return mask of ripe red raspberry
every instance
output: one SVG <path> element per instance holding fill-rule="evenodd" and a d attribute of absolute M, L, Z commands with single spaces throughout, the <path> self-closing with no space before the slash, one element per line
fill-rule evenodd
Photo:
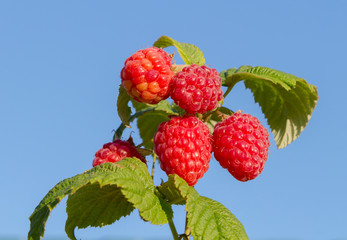
<path fill-rule="evenodd" d="M 93 162 L 93 167 L 94 167 L 102 163 L 111 162 L 117 162 L 127 157 L 134 157 L 139 158 L 142 162 L 146 163 L 146 162 L 143 156 L 137 151 L 135 147 L 130 144 L 129 142 L 120 140 L 114 140 L 116 141 L 104 144 L 102 149 L 98 150 L 95 154 L 95 158 Z"/>
<path fill-rule="evenodd" d="M 126 89 L 129 95 L 139 102 L 143 102 L 151 104 L 155 104 L 169 97 L 169 85 L 174 74 L 171 70 L 170 71 L 172 59 L 164 50 L 154 47 L 149 48 L 138 51 L 127 59 L 121 72 L 121 78 L 123 87 Z"/>
<path fill-rule="evenodd" d="M 230 117 L 219 123 L 215 127 L 213 135 L 213 149 L 216 160 L 220 163 L 223 168 L 227 168 L 230 173 L 237 179 L 240 181 L 247 181 L 256 178 L 262 171 L 264 167 L 264 164 L 268 157 L 268 151 L 270 144 L 268 131 L 261 124 L 257 118 L 248 114 L 244 114 L 237 112 Z"/>
<path fill-rule="evenodd" d="M 160 160 L 162 170 L 166 172 L 167 175 L 172 174 L 177 174 L 187 182 L 191 186 L 195 185 L 198 181 L 205 173 L 209 167 L 209 162 L 211 157 L 212 147 L 210 142 L 211 138 L 208 127 L 197 118 L 192 116 L 190 117 L 174 117 L 170 120 L 159 125 L 158 130 L 154 137 L 154 149 Z"/>
<path fill-rule="evenodd" d="M 170 95 L 174 102 L 187 112 L 190 113 L 204 113 L 208 111 L 212 110 L 217 107 L 217 103 L 222 99 L 223 95 L 221 88 L 221 79 L 216 69 L 205 67 L 207 66 L 198 66 L 194 64 L 193 65 L 185 67 L 182 71 L 178 72 L 174 78 L 173 78 L 171 86 Z"/>

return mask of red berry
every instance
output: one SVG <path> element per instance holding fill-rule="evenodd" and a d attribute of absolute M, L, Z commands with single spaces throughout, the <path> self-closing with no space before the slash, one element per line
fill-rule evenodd
<path fill-rule="evenodd" d="M 102 149 L 98 150 L 95 154 L 95 158 L 93 162 L 93 167 L 94 167 L 100 164 L 108 162 L 117 162 L 127 157 L 135 157 L 139 159 L 143 162 L 146 163 L 146 161 L 144 157 L 137 151 L 135 147 L 130 144 L 129 142 L 120 140 L 114 140 L 116 141 L 104 144 Z"/>
<path fill-rule="evenodd" d="M 170 120 L 159 125 L 158 130 L 154 137 L 154 149 L 160 160 L 162 170 L 166 172 L 167 175 L 172 174 L 177 174 L 187 182 L 191 186 L 195 185 L 198 181 L 205 173 L 209 167 L 209 162 L 211 157 L 212 147 L 210 142 L 211 138 L 208 127 L 197 118 L 192 116 L 190 117 L 174 117 Z"/>
<path fill-rule="evenodd" d="M 154 47 L 149 48 L 138 51 L 127 59 L 121 72 L 121 78 L 123 87 L 126 89 L 129 95 L 139 102 L 143 102 L 151 104 L 155 104 L 169 97 L 169 85 L 174 74 L 170 69 L 172 59 L 164 50 Z"/>
<path fill-rule="evenodd" d="M 221 87 L 221 79 L 216 69 L 205 67 L 207 66 L 198 66 L 194 64 L 186 67 L 180 72 L 178 72 L 172 81 L 170 95 L 174 102 L 187 112 L 190 113 L 204 113 L 208 111 L 212 110 L 217 107 L 218 101 L 222 100 L 223 94 Z"/>
<path fill-rule="evenodd" d="M 247 181 L 256 178 L 262 171 L 264 167 L 264 164 L 268 157 L 268 151 L 270 144 L 268 131 L 261 124 L 257 118 L 248 114 L 244 114 L 237 112 L 230 117 L 219 123 L 215 127 L 213 135 L 213 149 L 215 158 L 220 163 L 223 168 L 227 168 L 230 173 L 237 179 L 240 181 Z"/>

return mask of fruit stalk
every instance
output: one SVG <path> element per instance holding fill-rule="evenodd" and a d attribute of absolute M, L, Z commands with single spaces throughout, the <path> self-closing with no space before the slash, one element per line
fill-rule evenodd
<path fill-rule="evenodd" d="M 179 240 L 178 234 L 175 226 L 171 217 L 169 220 L 168 218 L 168 221 L 172 235 L 173 235 L 174 240 Z"/>
<path fill-rule="evenodd" d="M 152 180 L 154 179 L 155 165 L 156 160 L 157 156 L 154 152 L 153 155 L 153 161 L 151 174 Z"/>

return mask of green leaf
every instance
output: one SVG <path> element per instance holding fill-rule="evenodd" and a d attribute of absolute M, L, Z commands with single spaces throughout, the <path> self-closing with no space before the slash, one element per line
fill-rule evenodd
<path fill-rule="evenodd" d="M 185 43 L 181 43 L 171 38 L 166 36 L 162 36 L 152 45 L 159 48 L 164 48 L 172 46 L 174 46 L 177 48 L 178 52 L 185 63 L 189 65 L 195 64 L 200 65 L 200 66 L 205 64 L 205 59 L 202 52 L 199 48 L 192 44 Z"/>
<path fill-rule="evenodd" d="M 65 227 L 65 231 L 70 239 L 75 239 L 74 230 L 77 226 L 80 228 L 87 228 L 88 226 L 99 227 L 111 224 L 120 219 L 121 217 L 129 215 L 134 209 L 133 204 L 128 201 L 122 193 L 120 188 L 115 185 L 106 185 L 101 187 L 99 183 L 94 183 L 92 184 L 88 184 L 78 190 L 74 194 L 70 195 L 67 201 L 67 206 L 66 210 L 68 214 L 68 218 Z"/>
<path fill-rule="evenodd" d="M 151 177 L 145 164 L 138 159 L 134 158 L 128 158 L 125 160 L 121 160 L 118 164 L 122 170 L 118 172 L 117 177 L 117 184 L 126 198 L 139 210 L 141 216 L 144 220 L 149 221 L 153 224 L 163 224 L 167 223 L 167 216 L 171 217 L 172 213 L 169 205 L 164 205 L 155 194 L 156 189 L 154 185 Z"/>
<path fill-rule="evenodd" d="M 139 210 L 141 216 L 145 221 L 149 221 L 153 224 L 164 224 L 168 222 L 167 219 L 172 217 L 172 210 L 169 204 L 159 199 L 156 193 L 156 188 L 153 183 L 152 179 L 148 172 L 146 165 L 138 159 L 134 158 L 126 158 L 116 163 L 108 163 L 102 164 L 74 177 L 64 180 L 59 183 L 47 194 L 36 208 L 30 218 L 31 223 L 28 235 L 28 240 L 38 240 L 43 237 L 45 224 L 51 211 L 65 196 L 69 195 L 73 198 L 69 200 L 69 204 L 75 205 L 79 201 L 84 201 L 85 197 L 90 199 L 91 203 L 96 202 L 91 198 L 108 199 L 112 197 L 119 199 L 127 200 L 130 204 Z M 116 218 L 111 219 L 108 213 L 101 215 L 97 213 L 106 207 L 99 205 L 94 205 L 92 209 L 76 209 L 75 213 L 69 206 L 68 213 L 68 219 L 66 227 L 68 236 L 73 239 L 73 229 L 76 227 L 82 228 L 88 226 L 99 224 L 99 227 L 110 223 L 112 219 L 116 220 L 123 216 L 127 215 L 130 210 L 130 205 L 127 204 L 127 210 L 114 210 L 116 213 Z M 78 211 L 82 211 L 92 215 L 97 215 L 100 217 L 94 222 L 85 219 L 80 215 L 81 219 L 78 218 Z M 112 189 L 115 191 L 109 196 L 101 196 L 100 193 L 107 193 L 103 189 L 106 185 L 108 189 Z M 97 183 L 101 189 L 96 193 L 100 196 L 94 196 L 91 190 L 96 188 Z M 82 206 L 88 207 L 88 204 Z"/>
<path fill-rule="evenodd" d="M 168 101 L 164 100 L 160 102 L 156 105 L 155 109 L 156 111 L 160 111 L 164 112 L 168 115 L 177 115 L 177 114 L 173 109 L 173 108 L 169 103 Z"/>
<path fill-rule="evenodd" d="M 133 99 L 131 99 L 132 104 L 136 111 L 137 112 L 152 108 L 156 107 L 155 106 L 155 105 L 145 103 L 141 103 L 136 101 Z"/>
<path fill-rule="evenodd" d="M 248 238 L 245 231 L 243 226 L 235 216 L 226 208 L 220 203 L 211 199 L 201 196 L 196 197 L 198 198 L 188 198 L 187 200 L 186 209 L 188 213 L 188 226 L 194 239 L 195 240 L 201 240 L 205 239 L 212 240 L 226 239 L 231 240 L 247 240 Z"/>
<path fill-rule="evenodd" d="M 185 110 L 184 110 L 178 106 L 178 105 L 173 102 L 171 105 L 172 110 L 178 114 L 182 116 L 186 113 Z"/>
<path fill-rule="evenodd" d="M 153 154 L 153 150 L 143 148 L 137 147 L 136 146 L 136 150 L 143 156 L 147 156 Z"/>
<path fill-rule="evenodd" d="M 256 67 L 244 66 L 235 71 L 224 71 L 220 73 L 223 79 L 223 85 L 228 87 L 227 93 L 231 90 L 236 83 L 243 80 L 246 87 L 251 90 L 254 96 L 255 100 L 260 106 L 267 119 L 268 123 L 272 130 L 278 148 L 283 148 L 296 139 L 305 128 L 311 117 L 318 100 L 318 92 L 316 86 L 308 84 L 304 79 L 279 71 L 264 67 Z"/>
<path fill-rule="evenodd" d="M 167 177 L 169 178 L 167 182 L 163 183 L 159 186 L 157 187 L 159 192 L 161 193 L 165 200 L 169 202 L 171 204 L 179 205 L 183 205 L 186 203 L 187 197 L 195 191 L 194 188 L 190 187 L 184 180 L 177 175 L 175 174 L 171 174 Z"/>
<path fill-rule="evenodd" d="M 211 134 L 211 135 L 213 134 L 215 125 L 219 122 L 223 121 L 227 116 L 231 116 L 233 113 L 233 111 L 225 107 L 220 107 L 215 111 L 211 113 L 207 113 L 207 116 L 203 115 L 205 116 L 202 118 L 206 119 L 204 122 L 207 126 L 208 127 Z"/>
<path fill-rule="evenodd" d="M 188 226 L 194 239 L 206 239 L 210 240 L 217 239 L 240 240 L 244 240 L 248 239 L 243 226 L 231 212 L 220 203 L 208 198 L 199 195 L 195 189 L 187 184 L 184 180 L 177 175 L 169 175 L 168 181 L 158 186 L 158 190 L 163 197 L 171 204 L 177 204 L 179 205 L 186 204 L 186 208 L 188 219 Z"/>
<path fill-rule="evenodd" d="M 133 107 L 136 108 L 137 112 L 129 117 L 129 123 L 135 120 L 135 119 L 151 113 L 155 115 L 156 116 L 158 112 L 161 116 L 164 115 L 168 116 L 173 115 L 178 115 L 178 114 L 175 108 L 168 103 L 168 101 L 164 100 L 157 104 L 153 105 L 138 103 L 133 102 Z M 117 129 L 115 132 L 114 136 L 114 140 L 120 137 L 126 127 L 123 122 Z M 151 128 L 149 129 L 144 129 L 139 131 L 141 135 L 141 131 L 145 133 L 144 136 L 146 136 L 147 130 L 151 131 L 155 131 Z M 144 146 L 149 147 L 154 145 L 150 143 Z M 142 138 L 148 142 L 151 142 L 151 140 L 146 138 Z M 151 122 L 153 120 L 155 122 L 157 121 L 152 119 L 151 118 Z M 149 123 L 145 123 L 145 125 L 147 124 Z"/>
<path fill-rule="evenodd" d="M 213 135 L 214 129 L 215 126 L 218 122 L 212 119 L 209 119 L 209 120 L 205 122 L 205 124 L 208 128 L 211 135 Z"/>
<path fill-rule="evenodd" d="M 74 177 L 66 179 L 60 182 L 48 192 L 48 193 L 41 201 L 32 214 L 29 219 L 31 223 L 30 228 L 28 235 L 28 240 L 38 240 L 44 236 L 44 230 L 45 224 L 48 218 L 50 213 L 63 198 L 67 195 L 75 191 L 83 185 L 87 180 L 89 176 L 81 174 Z"/>
<path fill-rule="evenodd" d="M 154 112 L 148 112 L 138 117 L 137 124 L 143 143 L 146 148 L 153 149 L 154 146 L 153 139 L 154 136 L 157 131 L 159 124 L 165 121 L 169 120 L 167 113 L 161 111 L 158 111 Z"/>
<path fill-rule="evenodd" d="M 220 72 L 220 74 L 219 74 L 222 80 L 222 83 L 226 83 L 225 82 L 228 76 L 231 76 L 233 74 L 237 71 L 237 68 L 233 67 L 235 68 L 231 68 L 227 70 Z"/>
<path fill-rule="evenodd" d="M 135 102 L 137 101 L 132 101 L 133 106 L 137 112 L 129 117 L 128 123 L 140 118 L 147 118 L 142 115 L 148 115 L 152 114 L 152 116 L 158 116 L 158 113 L 161 118 L 157 120 L 155 119 L 150 119 L 151 122 L 158 122 L 160 119 L 165 118 L 165 120 L 168 120 L 168 117 L 172 115 L 176 115 L 180 114 L 176 110 L 174 105 L 171 106 L 168 101 L 164 100 L 154 105 L 139 103 Z M 145 125 L 149 125 L 150 129 L 140 128 L 140 136 L 142 132 L 144 137 L 143 140 L 149 143 L 144 145 L 149 148 L 153 147 L 152 140 L 147 138 L 148 135 L 151 139 L 153 137 L 156 130 L 157 125 L 151 126 L 151 124 L 145 123 L 140 123 L 140 126 Z M 123 122 L 115 132 L 114 136 L 114 140 L 120 138 L 126 126 Z M 154 133 L 149 135 L 148 133 Z M 166 117 L 162 117 L 165 115 Z"/>
<path fill-rule="evenodd" d="M 128 103 L 131 99 L 131 98 L 127 93 L 123 86 L 121 84 L 119 88 L 119 93 L 117 101 L 117 108 L 118 114 L 123 124 L 128 127 L 129 125 L 129 120 L 131 113 L 131 109 L 128 105 Z"/>

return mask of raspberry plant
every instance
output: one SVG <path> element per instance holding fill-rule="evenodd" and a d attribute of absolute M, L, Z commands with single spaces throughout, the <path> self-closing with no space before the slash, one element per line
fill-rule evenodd
<path fill-rule="evenodd" d="M 265 67 L 242 66 L 238 68 L 231 68 L 218 74 L 216 70 L 205 65 L 205 59 L 201 50 L 192 44 L 182 43 L 163 35 L 149 48 L 138 51 L 127 59 L 121 73 L 121 83 L 117 103 L 118 114 L 122 122 L 115 132 L 113 142 L 105 144 L 96 154 L 92 162 L 93 168 L 75 176 L 62 181 L 52 188 L 35 209 L 30 218 L 29 240 L 40 240 L 44 235 L 45 224 L 51 211 L 64 197 L 68 196 L 66 212 L 68 216 L 65 228 L 67 235 L 70 239 L 76 239 L 74 232 L 75 228 L 100 227 L 111 224 L 137 209 L 142 219 L 156 225 L 168 224 L 174 240 L 185 239 L 248 239 L 244 227 L 236 217 L 220 203 L 209 198 L 199 195 L 194 186 L 207 170 L 213 152 L 216 159 L 238 180 L 247 181 L 256 178 L 261 172 L 268 157 L 269 135 L 267 131 L 256 118 L 238 111 L 235 112 L 223 106 L 235 84 L 242 81 L 253 94 L 255 100 L 260 106 L 266 118 L 278 148 L 284 148 L 298 137 L 307 125 L 318 100 L 317 88 L 304 80 L 293 75 Z M 186 227 L 179 235 L 173 221 L 172 205 L 185 205 L 186 214 Z M 123 132 L 136 119 L 142 143 L 136 146 L 131 137 L 125 142 Z M 155 163 L 158 158 L 161 168 L 168 174 L 168 180 L 156 187 L 153 182 Z M 186 65 L 172 64 L 174 54 L 167 54 L 163 49 L 170 46 L 175 46 Z M 165 100 L 170 96 L 174 102 Z M 224 95 L 220 87 L 225 86 Z"/>

